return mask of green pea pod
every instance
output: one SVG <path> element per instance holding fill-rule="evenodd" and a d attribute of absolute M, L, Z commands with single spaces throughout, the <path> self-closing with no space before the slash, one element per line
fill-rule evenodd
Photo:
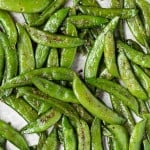
<path fill-rule="evenodd" d="M 150 123 L 150 117 L 149 113 L 144 113 L 143 115 L 142 113 L 142 118 L 143 118 L 147 120 L 146 122 L 145 129 L 146 135 L 148 139 L 149 142 L 150 140 L 150 127 L 149 129 Z"/>
<path fill-rule="evenodd" d="M 24 133 L 36 133 L 41 132 L 46 130 L 57 122 L 58 122 L 59 118 L 60 120 L 61 114 L 61 113 L 52 108 L 53 109 L 51 109 L 41 116 L 36 120 L 32 122 L 31 122 L 24 127 L 22 128 L 21 132 Z"/>
<path fill-rule="evenodd" d="M 91 78 L 96 77 L 99 64 L 100 60 L 101 59 L 104 48 L 104 40 L 105 34 L 109 31 L 114 31 L 118 22 L 119 18 L 120 17 L 116 17 L 109 22 L 109 23 L 99 35 L 94 43 L 94 46 L 93 47 L 89 53 L 87 57 L 84 70 L 84 74 L 85 78 Z"/>
<path fill-rule="evenodd" d="M 54 2 L 53 0 L 51 4 L 50 2 L 50 5 L 37 17 L 31 25 L 33 26 L 37 26 L 41 25 L 55 12 L 65 4 L 67 0 L 55 0 Z"/>
<path fill-rule="evenodd" d="M 147 48 L 147 50 L 148 54 L 150 50 L 147 42 L 147 38 L 146 33 L 141 20 L 140 19 L 138 15 L 137 15 L 132 18 L 127 19 L 127 23 L 130 29 L 130 30 L 132 33 L 135 39 L 142 45 Z M 127 8 L 134 8 L 136 7 L 135 2 L 134 0 L 124 0 L 124 7 Z"/>
<path fill-rule="evenodd" d="M 24 12 L 31 13 L 40 12 L 46 8 L 50 2 L 49 0 L 36 0 L 36 2 L 33 0 L 28 1 L 26 0 L 16 0 L 14 4 L 14 1 L 12 0 L 1 0 L 0 7 L 0 9 L 3 9 L 9 11 L 20 12 Z"/>
<path fill-rule="evenodd" d="M 22 150 L 29 150 L 29 148 L 27 144 L 27 143 L 22 135 L 12 127 L 8 124 L 5 122 L 1 120 L 0 121 L 0 135 L 11 142 L 15 145 Z"/>
<path fill-rule="evenodd" d="M 119 77 L 119 74 L 116 62 L 115 49 L 115 43 L 113 33 L 110 31 L 109 30 L 105 36 L 104 47 L 104 57 L 105 61 L 104 59 L 107 68 L 108 70 L 112 75 L 112 76 L 117 77 Z"/>
<path fill-rule="evenodd" d="M 141 121 L 136 124 L 134 129 L 131 135 L 129 143 L 129 150 L 140 150 L 141 149 L 141 145 L 145 129 L 146 121 L 147 120 L 143 120 Z"/>
<path fill-rule="evenodd" d="M 31 122 L 35 120 L 36 120 L 36 119 L 38 116 L 37 112 L 27 103 L 21 98 L 16 98 L 16 97 L 15 95 L 11 95 L 11 96 L 5 98 L 4 101 L 4 102 L 20 114 L 27 122 Z"/>
<path fill-rule="evenodd" d="M 91 28 L 101 26 L 99 25 L 104 24 L 108 22 L 109 21 L 105 18 L 95 16 L 85 15 L 77 15 L 73 16 L 70 16 L 67 18 L 68 20 L 69 21 L 73 24 L 78 28 L 80 29 L 87 28 Z"/>
<path fill-rule="evenodd" d="M 59 61 L 58 50 L 54 48 L 53 47 L 50 51 L 50 52 L 47 59 L 47 67 L 59 67 Z"/>
<path fill-rule="evenodd" d="M 81 81 L 77 76 L 75 76 L 73 82 L 73 90 L 77 98 L 83 107 L 84 107 L 92 114 L 98 118 L 107 122 L 108 123 L 116 124 L 120 124 L 124 123 L 124 118 L 123 118 L 104 105 L 97 99 L 92 94 L 89 90 Z"/>
<path fill-rule="evenodd" d="M 39 115 L 43 114 L 44 113 L 50 109 L 52 107 L 48 104 L 50 103 L 42 103 L 39 109 L 38 114 Z"/>
<path fill-rule="evenodd" d="M 111 4 L 110 4 L 112 8 L 122 8 L 123 6 L 123 0 L 111 0 Z"/>
<path fill-rule="evenodd" d="M 24 28 L 24 27 L 17 23 L 16 25 L 19 33 L 19 39 L 17 45 L 18 49 L 19 65 L 19 72 L 22 73 L 30 71 L 34 69 L 35 67 L 35 63 L 33 51 L 32 44 L 30 39 L 25 29 Z"/>
<path fill-rule="evenodd" d="M 134 17 L 138 12 L 138 10 L 136 9 L 132 9 L 128 8 L 130 9 L 125 8 L 127 9 L 123 8 L 108 8 L 92 7 L 82 6 L 78 6 L 78 9 L 83 13 L 81 14 L 91 15 L 98 16 L 106 18 L 111 19 L 117 16 L 118 16 L 122 19 L 125 19 Z"/>
<path fill-rule="evenodd" d="M 144 141 L 143 139 L 144 150 L 149 150 L 150 148 L 150 144 L 148 140 L 146 138 Z"/>
<path fill-rule="evenodd" d="M 77 124 L 76 127 L 77 125 L 76 129 L 78 140 L 78 150 L 90 150 L 90 140 L 91 142 L 90 136 L 90 132 L 88 124 L 83 120 L 79 119 L 81 120 L 79 120 L 75 123 Z"/>
<path fill-rule="evenodd" d="M 102 140 L 101 129 L 101 124 L 99 119 L 98 118 L 94 118 L 94 119 L 91 126 L 91 149 L 94 150 L 103 150 Z"/>
<path fill-rule="evenodd" d="M 150 24 L 149 15 L 148 14 L 150 13 L 149 6 L 150 8 L 150 3 L 148 1 L 144 0 L 136 0 L 137 5 L 139 6 L 142 12 L 144 20 L 144 22 L 146 33 L 149 39 L 150 37 L 149 33 L 150 35 Z"/>
<path fill-rule="evenodd" d="M 37 150 L 41 150 L 43 146 L 43 145 L 45 142 L 47 138 L 47 136 L 46 132 L 42 132 L 38 134 L 41 134 L 39 135 L 39 139 L 37 147 Z"/>
<path fill-rule="evenodd" d="M 93 6 L 100 7 L 100 6 L 96 0 L 80 0 L 80 2 L 78 2 L 82 5 L 87 6 Z"/>
<path fill-rule="evenodd" d="M 72 90 L 69 89 L 59 85 L 53 82 L 47 80 L 43 78 L 38 78 L 34 77 L 32 80 L 32 82 L 39 90 L 48 95 L 55 98 L 65 102 L 78 103 L 79 103 L 78 99 L 77 99 Z"/>
<path fill-rule="evenodd" d="M 6 139 L 1 136 L 0 137 L 0 150 L 4 150 L 4 149 L 6 143 Z"/>
<path fill-rule="evenodd" d="M 26 23 L 30 25 L 34 23 L 33 22 L 37 19 L 38 16 L 39 18 L 39 13 L 23 13 L 23 16 Z"/>
<path fill-rule="evenodd" d="M 125 86 L 131 93 L 133 95 L 138 98 L 142 100 L 147 100 L 147 98 L 148 98 L 146 93 L 145 91 L 136 78 L 133 72 L 129 62 L 126 56 L 122 50 L 119 54 L 118 59 L 118 64 L 120 75 L 122 80 L 125 85 Z"/>
<path fill-rule="evenodd" d="M 129 133 L 131 133 L 132 132 L 135 125 L 135 122 L 133 117 L 130 111 L 127 106 L 126 106 L 117 98 L 113 95 L 110 95 L 110 99 L 111 99 L 112 106 L 114 110 L 115 111 L 119 114 L 120 114 L 127 120 L 125 124 L 125 127 L 127 127 Z"/>
<path fill-rule="evenodd" d="M 1 43 L 0 45 L 0 84 L 2 82 L 4 70 L 5 54 L 5 52 L 3 47 Z"/>
<path fill-rule="evenodd" d="M 75 133 L 73 128 L 70 122 L 69 123 L 69 119 L 67 117 L 63 116 L 62 121 L 62 131 L 63 129 L 62 133 L 63 131 L 64 143 L 64 149 L 67 150 L 76 150 L 77 148 L 77 141 Z"/>
<path fill-rule="evenodd" d="M 72 65 L 73 61 L 74 61 L 77 49 L 76 47 L 74 48 L 64 48 L 61 53 L 60 66 L 70 68 Z M 75 26 L 71 23 L 67 21 L 66 26 L 66 34 L 72 36 L 77 36 L 77 31 Z"/>
<path fill-rule="evenodd" d="M 73 37 L 62 35 L 53 34 L 45 32 L 35 28 L 31 27 L 27 27 L 28 32 L 30 35 L 33 41 L 37 42 L 36 43 L 51 47 L 58 48 L 76 47 L 79 46 L 83 45 L 83 40 L 77 37 Z"/>
<path fill-rule="evenodd" d="M 132 96 L 128 90 L 120 85 L 116 83 L 105 79 L 98 78 L 96 79 L 88 79 L 87 82 L 92 85 L 113 95 L 121 101 L 127 106 L 131 109 L 136 113 L 138 114 L 139 110 L 138 103 L 134 96 Z"/>
<path fill-rule="evenodd" d="M 56 33 L 59 27 L 62 23 L 66 16 L 67 16 L 69 8 L 68 10 L 68 8 L 64 8 L 62 9 L 61 9 L 54 13 L 49 19 L 45 25 L 43 29 L 45 31 L 47 31 L 51 33 Z M 42 67 L 46 60 L 50 49 L 49 47 L 39 44 L 38 44 L 35 52 L 36 66 L 36 68 L 38 68 Z"/>
<path fill-rule="evenodd" d="M 7 35 L 11 46 L 14 48 L 17 42 L 17 31 L 13 20 L 11 16 L 7 11 L 1 10 L 0 11 L 0 21 L 2 25 L 3 29 L 4 27 L 4 33 L 5 31 Z"/>
<path fill-rule="evenodd" d="M 123 150 L 128 150 L 129 146 L 129 138 L 126 128 L 122 126 L 118 125 L 108 125 L 107 127 L 110 131 L 111 132 L 114 139 L 118 147 L 118 150 L 122 149 Z"/>
<path fill-rule="evenodd" d="M 7 81 L 7 82 L 0 87 L 0 90 L 12 88 L 21 86 L 28 85 L 32 83 L 31 80 L 32 78 L 36 76 L 38 77 L 42 77 L 46 78 L 50 80 L 60 80 L 73 81 L 73 78 L 75 74 L 71 69 L 64 68 L 58 67 L 53 67 L 49 68 L 46 68 L 36 69 L 26 73 L 19 75 L 12 79 Z"/>
<path fill-rule="evenodd" d="M 54 127 L 50 134 L 48 136 L 45 142 L 44 143 L 42 148 L 40 149 L 43 150 L 49 150 L 47 149 L 53 150 L 57 150 L 58 148 L 58 142 L 59 144 L 57 134 L 57 129 Z"/>
<path fill-rule="evenodd" d="M 134 62 L 136 64 L 140 65 L 142 67 L 146 68 L 150 68 L 150 55 L 148 54 L 144 54 L 144 53 L 139 51 L 132 48 L 126 44 L 120 41 L 117 42 L 117 46 L 120 50 L 124 50 L 126 55 L 130 61 Z"/>

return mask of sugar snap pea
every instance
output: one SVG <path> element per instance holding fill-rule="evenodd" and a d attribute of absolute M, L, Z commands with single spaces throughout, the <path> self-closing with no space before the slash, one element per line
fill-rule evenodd
<path fill-rule="evenodd" d="M 149 142 L 150 140 L 150 127 L 149 129 L 150 123 L 150 117 L 149 113 L 144 113 L 143 115 L 142 113 L 142 118 L 146 120 L 147 120 L 145 126 L 145 132 Z"/>
<path fill-rule="evenodd" d="M 143 141 L 144 150 L 149 150 L 150 148 L 150 144 L 148 140 L 146 139 L 144 140 Z"/>
<path fill-rule="evenodd" d="M 120 85 L 116 83 L 105 79 L 98 78 L 96 79 L 88 79 L 87 82 L 92 85 L 111 94 L 115 96 L 127 106 L 131 109 L 136 113 L 138 114 L 139 110 L 138 102 L 137 101 L 134 96 L 132 96 L 128 90 Z"/>
<path fill-rule="evenodd" d="M 92 114 L 98 118 L 103 120 L 109 123 L 113 123 L 116 124 L 114 123 L 120 124 L 124 123 L 125 120 L 121 116 L 114 112 L 110 109 L 104 105 L 95 97 L 94 97 L 87 87 L 83 84 L 81 80 L 76 76 L 75 75 L 73 82 L 73 90 L 80 103 Z"/>
<path fill-rule="evenodd" d="M 67 150 L 71 150 L 69 149 L 74 150 L 78 149 L 77 148 L 77 141 L 76 137 L 75 132 L 70 122 L 69 123 L 69 119 L 65 116 L 63 116 L 62 121 L 62 126 L 64 141 L 64 149 Z"/>
<path fill-rule="evenodd" d="M 122 51 L 120 51 L 118 58 L 118 64 L 120 75 L 122 80 L 125 85 L 125 86 L 131 93 L 133 95 L 138 98 L 142 100 L 147 100 L 148 98 L 147 94 L 144 89 L 140 84 L 136 78 L 133 72 L 130 64 L 124 52 Z"/>
<path fill-rule="evenodd" d="M 79 103 L 78 99 L 77 99 L 72 90 L 69 89 L 59 85 L 55 83 L 42 78 L 34 78 L 36 77 L 32 78 L 32 82 L 39 90 L 48 95 L 57 99 L 64 101 L 64 102 Z"/>
<path fill-rule="evenodd" d="M 91 28 L 99 26 L 102 24 L 104 24 L 108 22 L 109 21 L 105 18 L 89 15 L 73 15 L 75 16 L 70 16 L 67 18 L 68 20 L 69 21 L 73 24 L 78 28 L 80 29 L 87 28 Z"/>
<path fill-rule="evenodd" d="M 43 29 L 45 31 L 49 31 L 47 32 L 53 33 L 57 32 L 57 31 L 59 27 L 62 23 L 68 13 L 68 8 L 65 8 L 61 9 L 55 12 L 49 19 L 45 25 Z M 36 68 L 38 68 L 42 67 L 46 60 L 50 49 L 51 48 L 40 44 L 38 44 L 36 48 L 35 55 L 36 64 Z"/>
<path fill-rule="evenodd" d="M 48 104 L 50 103 L 42 103 L 40 106 L 39 110 L 38 111 L 39 116 L 40 115 L 44 113 L 50 109 L 52 107 Z"/>
<path fill-rule="evenodd" d="M 41 150 L 43 146 L 44 142 L 45 143 L 47 136 L 46 132 L 42 132 L 40 133 L 39 134 L 39 139 L 37 147 L 37 150 Z"/>
<path fill-rule="evenodd" d="M 86 6 L 94 6 L 99 7 L 100 6 L 96 0 L 80 0 L 79 4 Z"/>
<path fill-rule="evenodd" d="M 102 150 L 103 148 L 102 142 L 101 123 L 99 119 L 95 117 L 92 123 L 91 128 L 91 149 L 94 150 Z"/>
<path fill-rule="evenodd" d="M 41 150 L 49 150 L 47 149 L 56 150 L 58 149 L 58 142 L 57 131 L 56 127 L 54 127 L 51 132 L 48 136 L 44 144 L 43 145 L 43 146 Z"/>
<path fill-rule="evenodd" d="M 31 122 L 21 129 L 21 132 L 24 133 L 36 133 L 41 132 L 46 130 L 57 122 L 58 122 L 59 118 L 60 120 L 61 114 L 61 113 L 52 108 L 53 109 L 51 109 L 44 114 L 42 114 L 39 118 L 38 116 L 37 120 Z"/>
<path fill-rule="evenodd" d="M 50 2 L 49 0 L 36 0 L 36 2 L 33 0 L 16 0 L 14 4 L 14 1 L 12 0 L 1 0 L 0 5 L 0 9 L 3 9 L 9 11 L 20 12 L 24 12 L 31 13 L 40 12 L 47 7 Z"/>
<path fill-rule="evenodd" d="M 1 43 L 0 45 L 0 84 L 2 82 L 4 70 L 5 54 L 5 52 L 3 47 Z"/>
<path fill-rule="evenodd" d="M 130 18 L 134 17 L 138 12 L 138 10 L 136 9 L 132 9 L 128 8 L 130 9 L 125 8 L 127 9 L 123 8 L 108 8 L 92 7 L 82 6 L 78 6 L 78 9 L 84 14 L 98 16 L 106 18 L 111 19 L 117 16 L 118 16 L 123 19 Z"/>
<path fill-rule="evenodd" d="M 7 11 L 1 10 L 0 11 L 0 20 L 3 30 L 4 28 L 4 33 L 5 31 L 7 35 L 11 46 L 14 48 L 16 43 L 17 43 L 17 31 L 13 20 L 11 16 Z"/>
<path fill-rule="evenodd" d="M 35 18 L 39 17 L 39 13 L 23 13 L 23 16 L 26 23 L 30 25 L 34 23 L 33 22 L 37 19 Z"/>
<path fill-rule="evenodd" d="M 150 56 L 149 54 L 145 54 L 142 52 L 136 50 L 132 48 L 126 44 L 120 41 L 117 42 L 117 46 L 120 50 L 124 50 L 126 55 L 128 58 L 130 60 L 136 64 L 140 65 L 141 67 L 150 68 L 150 63 L 149 59 L 150 61 Z"/>
<path fill-rule="evenodd" d="M 144 134 L 146 122 L 146 120 L 143 120 L 141 121 L 136 124 L 134 129 L 131 135 L 129 143 L 129 150 L 136 150 L 134 149 L 139 150 L 141 149 L 141 147 L 142 139 Z"/>
<path fill-rule="evenodd" d="M 0 120 L 0 135 L 5 138 L 11 142 L 15 145 L 22 150 L 29 150 L 29 148 L 26 141 L 22 135 L 11 126 L 5 122 L 4 121 Z"/>
<path fill-rule="evenodd" d="M 109 31 L 114 31 L 119 20 L 119 17 L 116 17 L 112 19 L 104 29 L 99 35 L 95 41 L 94 44 L 93 48 L 92 48 L 87 57 L 84 70 L 84 74 L 85 78 L 91 78 L 96 77 L 99 63 L 102 56 L 103 51 L 104 47 L 104 40 L 105 34 Z"/>
<path fill-rule="evenodd" d="M 83 45 L 83 40 L 77 37 L 73 37 L 62 35 L 48 33 L 32 27 L 27 27 L 28 32 L 33 40 L 37 43 L 47 46 L 59 48 L 74 47 L 80 46 Z"/>

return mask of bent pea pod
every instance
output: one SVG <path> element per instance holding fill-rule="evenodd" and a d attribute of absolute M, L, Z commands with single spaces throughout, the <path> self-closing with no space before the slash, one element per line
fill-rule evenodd
<path fill-rule="evenodd" d="M 110 94 L 111 94 L 117 97 L 119 101 L 120 99 L 124 104 L 130 108 L 136 113 L 138 114 L 139 110 L 138 102 L 137 101 L 134 96 L 131 95 L 129 91 L 120 85 L 116 83 L 105 79 L 98 78 L 94 79 L 88 79 L 87 82 L 88 83 L 96 87 L 109 93 Z"/>
<path fill-rule="evenodd" d="M 0 135 L 11 142 L 15 145 L 22 150 L 29 150 L 29 148 L 26 141 L 22 135 L 11 126 L 5 122 L 1 120 L 0 121 Z"/>
<path fill-rule="evenodd" d="M 89 53 L 86 60 L 84 71 L 84 75 L 86 79 L 89 78 L 91 78 L 96 77 L 99 63 L 102 56 L 102 55 L 104 48 L 104 40 L 105 34 L 109 31 L 114 31 L 119 20 L 119 17 L 115 17 L 115 18 L 111 20 L 101 33 L 99 35 L 94 43 L 94 45 L 90 52 Z"/>
<path fill-rule="evenodd" d="M 78 99 L 77 99 L 72 90 L 59 85 L 53 82 L 47 80 L 43 78 L 35 78 L 35 76 L 32 80 L 32 82 L 39 90 L 48 95 L 55 98 L 65 102 L 78 103 L 79 103 Z"/>
<path fill-rule="evenodd" d="M 57 122 L 58 122 L 59 118 L 60 120 L 61 114 L 61 113 L 52 108 L 53 109 L 51 109 L 41 116 L 36 120 L 32 122 L 31 122 L 21 129 L 21 132 L 24 133 L 36 133 L 41 132 L 46 130 Z"/>
<path fill-rule="evenodd" d="M 9 11 L 20 12 L 24 12 L 31 13 L 40 12 L 47 7 L 50 2 L 49 0 L 35 0 L 37 1 L 31 0 L 16 0 L 14 4 L 14 1 L 12 0 L 1 0 L 0 5 L 0 9 L 3 9 Z"/>
<path fill-rule="evenodd" d="M 83 106 L 84 107 L 92 114 L 98 118 L 107 122 L 107 123 L 118 124 L 123 124 L 125 120 L 119 115 L 107 107 L 103 104 L 97 99 L 92 94 L 88 89 L 81 81 L 77 76 L 75 76 L 73 82 L 73 90 L 76 96 L 79 101 Z"/>
<path fill-rule="evenodd" d="M 28 32 L 30 35 L 33 41 L 35 41 L 37 43 L 47 46 L 51 47 L 60 48 L 75 47 L 83 45 L 83 40 L 77 37 L 72 37 L 64 35 L 61 35 L 53 34 L 43 31 L 40 30 L 32 27 L 27 27 Z"/>
<path fill-rule="evenodd" d="M 136 64 L 140 65 L 142 67 L 146 68 L 150 68 L 150 55 L 148 54 L 144 54 L 144 53 L 139 51 L 132 48 L 126 44 L 120 41 L 117 42 L 117 47 L 121 50 L 123 50 L 130 61 L 134 62 Z"/>
<path fill-rule="evenodd" d="M 104 24 L 108 22 L 109 21 L 105 18 L 95 16 L 85 15 L 77 15 L 73 16 L 70 16 L 66 19 L 69 21 L 73 24 L 79 29 L 87 28 L 91 28 L 99 26 L 102 24 Z"/>
<path fill-rule="evenodd" d="M 111 19 L 117 16 L 118 16 L 122 19 L 125 19 L 134 17 L 138 12 L 138 10 L 137 9 L 123 8 L 108 8 L 92 7 L 82 6 L 78 6 L 78 9 L 83 13 L 81 14 L 91 15 L 98 16 L 106 18 Z"/>
<path fill-rule="evenodd" d="M 11 46 L 14 48 L 17 42 L 17 31 L 15 25 L 15 24 L 12 18 L 8 12 L 3 10 L 0 10 L 0 21 L 2 25 L 3 29 L 4 27 L 4 33 L 5 31 L 7 35 Z"/>
<path fill-rule="evenodd" d="M 75 74 L 71 69 L 58 67 L 52 67 L 50 68 L 46 68 L 36 69 L 26 73 L 19 75 L 12 79 L 7 81 L 7 82 L 0 87 L 0 90 L 6 89 L 13 88 L 21 86 L 28 85 L 32 83 L 31 79 L 36 76 L 39 77 L 43 77 L 48 79 L 49 80 L 60 80 L 73 81 L 73 78 Z"/>

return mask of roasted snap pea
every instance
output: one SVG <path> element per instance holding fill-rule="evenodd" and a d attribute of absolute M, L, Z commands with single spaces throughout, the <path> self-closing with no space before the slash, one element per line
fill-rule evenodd
<path fill-rule="evenodd" d="M 76 96 L 83 107 L 84 107 L 92 114 L 98 118 L 107 122 L 107 123 L 118 124 L 123 124 L 125 120 L 119 115 L 107 107 L 103 104 L 95 97 L 94 97 L 87 87 L 83 84 L 81 80 L 76 76 L 75 75 L 73 82 L 73 90 Z"/>
<path fill-rule="evenodd" d="M 0 10 L 0 22 L 2 26 L 3 30 L 4 28 L 4 33 L 5 31 L 7 35 L 11 46 L 14 48 L 17 42 L 17 32 L 14 21 L 13 20 L 11 16 L 8 12 L 4 10 Z"/>
<path fill-rule="evenodd" d="M 52 107 L 48 104 L 50 103 L 42 103 L 40 106 L 39 110 L 38 111 L 39 116 L 40 115 L 44 113 L 50 109 Z"/>
<path fill-rule="evenodd" d="M 119 17 L 116 17 L 112 19 L 104 29 L 99 35 L 96 40 L 95 39 L 94 45 L 91 50 L 88 54 L 86 61 L 84 70 L 84 74 L 85 78 L 92 78 L 97 76 L 97 72 L 100 60 L 101 59 L 104 48 L 104 40 L 105 34 L 109 31 L 114 31 L 116 27 L 119 20 Z"/>
<path fill-rule="evenodd" d="M 0 121 L 0 135 L 11 142 L 15 145 L 22 150 L 29 150 L 29 148 L 26 141 L 22 135 L 11 126 L 5 122 L 1 120 Z"/>
<path fill-rule="evenodd" d="M 62 121 L 62 129 L 64 141 L 64 149 L 67 150 L 76 150 L 77 148 L 77 141 L 74 129 L 73 128 L 73 127 L 69 121 L 69 119 L 65 116 L 63 116 Z"/>
<path fill-rule="evenodd" d="M 103 150 L 102 139 L 101 123 L 101 121 L 97 118 L 95 117 L 92 123 L 91 128 L 91 149 L 94 150 Z"/>
<path fill-rule="evenodd" d="M 32 82 L 39 90 L 48 95 L 55 98 L 65 102 L 78 103 L 79 103 L 78 99 L 77 99 L 72 90 L 59 85 L 53 82 L 47 80 L 43 78 L 35 78 L 35 76 L 32 80 Z"/>
<path fill-rule="evenodd" d="M 91 28 L 99 26 L 102 24 L 105 24 L 109 21 L 105 18 L 95 16 L 85 15 L 73 15 L 75 16 L 70 16 L 66 19 L 69 21 L 73 24 L 79 29 L 87 28 Z"/>
<path fill-rule="evenodd" d="M 51 47 L 60 48 L 75 47 L 83 45 L 83 40 L 77 37 L 72 37 L 64 35 L 60 35 L 56 34 L 48 33 L 32 27 L 26 27 L 30 36 L 31 36 L 32 40 L 39 44 L 40 44 Z"/>
<path fill-rule="evenodd" d="M 115 96 L 127 106 L 131 109 L 136 113 L 138 114 L 139 110 L 138 102 L 137 101 L 134 96 L 132 96 L 128 90 L 120 85 L 116 83 L 105 79 L 97 78 L 95 79 L 88 79 L 87 82 L 92 85 L 111 94 Z"/>
<path fill-rule="evenodd" d="M 150 55 L 148 54 L 144 54 L 144 53 L 139 51 L 132 48 L 126 44 L 120 41 L 117 42 L 117 46 L 120 50 L 124 50 L 126 55 L 130 61 L 134 62 L 136 64 L 140 65 L 142 67 L 146 68 L 150 68 Z"/>
<path fill-rule="evenodd" d="M 121 78 L 125 86 L 131 93 L 133 95 L 138 98 L 142 100 L 147 100 L 148 98 L 148 97 L 144 89 L 140 84 L 136 78 L 133 72 L 130 64 L 124 52 L 125 51 L 121 51 L 119 52 L 118 61 L 118 65 Z"/>
<path fill-rule="evenodd" d="M 106 18 L 111 19 L 117 16 L 118 16 L 123 19 L 131 18 L 135 16 L 138 12 L 138 10 L 136 9 L 132 9 L 128 8 L 130 9 L 125 8 L 127 9 L 123 8 L 108 8 L 92 7 L 82 6 L 78 6 L 78 8 L 83 14 L 90 15 L 98 16 Z"/>
<path fill-rule="evenodd" d="M 46 130 L 57 122 L 58 122 L 59 118 L 60 120 L 61 114 L 61 113 L 52 108 L 53 109 L 51 109 L 44 114 L 43 114 L 38 118 L 37 119 L 37 120 L 31 122 L 24 127 L 22 128 L 21 132 L 24 133 L 36 133 L 41 132 Z"/>
<path fill-rule="evenodd" d="M 129 142 L 129 150 L 140 150 L 141 148 L 142 139 L 145 131 L 146 120 L 141 120 L 143 121 L 138 122 L 135 126 L 131 135 Z"/>
<path fill-rule="evenodd" d="M 49 19 L 45 25 L 43 29 L 45 31 L 49 31 L 47 32 L 53 33 L 57 32 L 58 29 L 68 13 L 68 8 L 65 8 L 61 9 L 54 13 Z M 36 48 L 35 55 L 36 64 L 36 68 L 38 68 L 42 67 L 46 60 L 49 52 L 50 51 L 50 47 L 45 46 L 40 44 L 38 44 Z"/>
<path fill-rule="evenodd" d="M 33 0 L 16 0 L 14 4 L 14 1 L 12 0 L 1 0 L 0 5 L 0 9 L 3 9 L 9 11 L 20 12 L 24 12 L 31 13 L 40 12 L 46 8 L 51 1 L 49 0 L 36 0 L 36 2 Z"/>

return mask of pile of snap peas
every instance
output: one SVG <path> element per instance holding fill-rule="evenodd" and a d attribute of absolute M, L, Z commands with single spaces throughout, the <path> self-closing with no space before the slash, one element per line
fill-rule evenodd
<path fill-rule="evenodd" d="M 14 128 L 10 123 L 0 119 L 0 150 L 6 150 L 7 140 L 16 146 L 19 150 L 59 150 L 61 145 L 67 150 L 143 150 L 150 150 L 150 42 L 150 19 L 149 15 L 150 11 L 150 3 L 146 0 L 111 0 L 109 8 L 104 8 L 95 0 L 73 0 L 71 6 L 66 6 L 67 0 L 14 0 L 0 0 L 0 94 L 0 101 L 15 110 L 27 123 L 23 128 L 19 130 Z M 76 57 L 78 55 L 85 56 L 86 60 L 83 70 L 76 70 L 73 66 L 76 61 L 78 64 Z M 35 133 L 39 136 L 38 144 L 30 146 L 26 140 L 25 135 Z M 22 14 L 26 24 L 21 24 L 15 21 L 12 16 L 12 12 L 16 12 Z M 125 23 L 129 28 L 135 40 L 128 39 L 126 35 Z M 102 95 L 104 93 L 109 97 L 106 102 Z M 106 105 L 109 100 L 112 106 Z"/>

